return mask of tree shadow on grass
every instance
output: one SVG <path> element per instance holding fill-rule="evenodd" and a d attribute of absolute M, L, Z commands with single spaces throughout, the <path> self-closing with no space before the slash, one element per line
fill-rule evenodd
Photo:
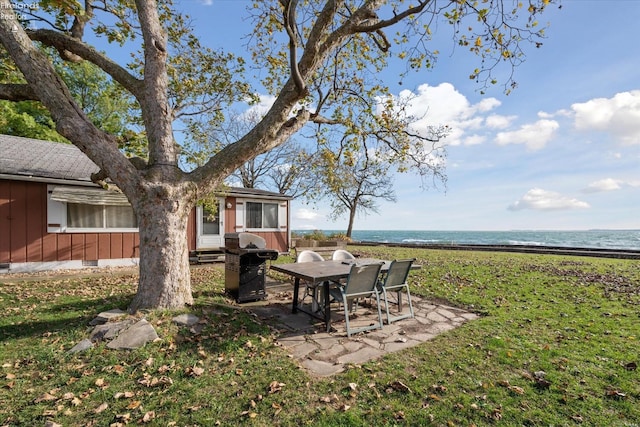
<path fill-rule="evenodd" d="M 83 326 L 88 328 L 90 323 L 99 313 L 116 308 L 120 308 L 125 311 L 133 297 L 133 293 L 128 295 L 116 295 L 104 298 L 80 300 L 36 308 L 26 315 L 22 314 L 14 316 L 6 315 L 0 322 L 0 342 L 20 338 L 34 337 L 49 333 L 69 332 Z M 21 321 L 18 319 L 26 319 Z"/>

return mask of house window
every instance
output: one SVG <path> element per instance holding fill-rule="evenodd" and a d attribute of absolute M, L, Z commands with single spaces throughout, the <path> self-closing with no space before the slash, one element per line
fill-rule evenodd
<path fill-rule="evenodd" d="M 47 213 L 48 227 L 48 232 L 52 233 L 69 232 L 133 232 L 138 231 L 136 217 L 132 207 L 121 193 L 92 188 L 65 186 L 49 186 L 48 209 Z"/>
<path fill-rule="evenodd" d="M 274 229 L 278 228 L 278 203 L 247 202 L 246 205 L 246 227 L 252 229 Z"/>
<path fill-rule="evenodd" d="M 88 204 L 67 203 L 67 228 L 95 229 L 129 229 L 138 227 L 135 215 L 132 208 L 127 206 L 92 205 Z"/>

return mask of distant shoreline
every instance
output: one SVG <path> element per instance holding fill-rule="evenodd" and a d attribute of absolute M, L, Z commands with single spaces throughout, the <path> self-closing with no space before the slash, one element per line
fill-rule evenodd
<path fill-rule="evenodd" d="M 600 230 L 578 231 L 471 231 L 438 231 L 410 230 L 354 230 L 351 237 L 353 241 L 417 245 L 471 246 L 480 250 L 483 246 L 494 248 L 518 246 L 524 250 L 533 247 L 562 248 L 581 248 L 597 250 L 605 249 L 617 252 L 640 251 L 640 230 Z M 331 230 L 322 230 L 325 236 L 340 236 L 343 232 Z M 295 230 L 296 234 L 302 235 L 314 233 Z"/>
<path fill-rule="evenodd" d="M 605 258 L 626 259 L 640 259 L 640 250 L 611 249 L 601 248 L 586 248 L 555 246 L 525 245 L 494 245 L 472 244 L 448 244 L 426 243 L 396 243 L 364 241 L 354 241 L 350 244 L 365 246 L 380 246 L 431 249 L 445 250 L 489 251 L 540 254 L 599 257 Z"/>

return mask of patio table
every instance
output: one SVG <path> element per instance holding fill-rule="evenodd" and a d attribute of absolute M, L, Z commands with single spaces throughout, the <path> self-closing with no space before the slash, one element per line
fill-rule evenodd
<path fill-rule="evenodd" d="M 391 261 L 380 260 L 369 258 L 359 258 L 359 259 L 347 261 L 335 261 L 333 260 L 314 262 L 289 263 L 285 264 L 273 264 L 270 266 L 271 270 L 283 273 L 294 277 L 294 290 L 292 312 L 296 314 L 298 310 L 325 321 L 326 331 L 330 331 L 331 324 L 330 301 L 329 289 L 331 283 L 348 277 L 353 264 L 361 265 L 379 262 L 383 262 L 381 270 L 381 274 L 385 273 L 389 268 Z M 324 317 L 320 317 L 312 310 L 308 311 L 302 307 L 298 305 L 300 280 L 305 280 L 316 285 L 322 283 L 324 290 L 323 294 L 324 298 Z M 412 266 L 412 268 L 420 268 L 420 266 Z"/>

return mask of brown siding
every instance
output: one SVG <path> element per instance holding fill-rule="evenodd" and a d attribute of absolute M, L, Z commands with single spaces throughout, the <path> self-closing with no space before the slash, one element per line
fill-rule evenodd
<path fill-rule="evenodd" d="M 43 243 L 43 262 L 52 262 L 57 260 L 57 248 L 58 240 L 56 234 L 47 234 L 49 233 L 43 235 L 42 239 Z"/>
<path fill-rule="evenodd" d="M 251 232 L 264 238 L 266 242 L 267 247 L 271 249 L 275 249 L 280 252 L 284 252 L 288 251 L 287 238 L 287 232 Z"/>
<path fill-rule="evenodd" d="M 47 262 L 75 260 L 92 261 L 117 258 L 139 258 L 139 233 L 47 233 L 47 184 L 43 183 L 20 181 L 0 180 L 0 263 Z M 288 250 L 287 239 L 288 229 L 284 228 L 279 232 L 265 232 L 259 233 L 267 242 L 268 247 L 284 252 Z M 236 198 L 228 197 L 225 202 L 224 213 L 224 233 L 236 232 Z M 189 215 L 187 234 L 188 246 L 191 251 L 196 249 L 196 213 L 194 208 Z M 226 208 L 226 203 L 231 203 L 232 208 Z"/>
<path fill-rule="evenodd" d="M 88 233 L 85 235 L 84 250 L 84 259 L 90 261 L 98 260 L 98 234 L 94 233 Z"/>
<path fill-rule="evenodd" d="M 110 243 L 111 243 L 110 239 L 110 235 L 106 233 L 99 233 L 98 236 L 98 259 L 110 259 L 111 252 Z"/>
<path fill-rule="evenodd" d="M 234 197 L 228 197 L 225 202 L 225 223 L 224 227 L 225 229 L 225 233 L 231 233 L 236 232 L 236 207 L 237 199 Z M 230 208 L 226 208 L 226 203 L 231 203 L 232 207 Z"/>
<path fill-rule="evenodd" d="M 26 235 L 26 230 L 27 226 L 26 219 L 26 215 L 27 207 L 26 202 L 27 198 L 26 193 L 27 184 L 23 182 L 12 182 L 10 188 L 10 213 L 11 235 L 11 261 L 19 263 L 26 262 L 26 246 L 27 242 Z"/>
<path fill-rule="evenodd" d="M 58 242 L 57 251 L 57 259 L 55 260 L 62 261 L 72 260 L 72 234 L 57 234 L 57 244 Z"/>
<path fill-rule="evenodd" d="M 196 233 L 197 228 L 196 227 L 196 210 L 197 209 L 193 208 L 190 213 L 188 218 L 187 231 L 187 236 L 188 251 L 192 251 L 196 249 L 196 242 L 197 238 Z"/>
<path fill-rule="evenodd" d="M 110 258 L 115 259 L 123 258 L 123 242 L 122 233 L 111 233 L 111 244 L 110 242 L 111 251 Z"/>
<path fill-rule="evenodd" d="M 71 256 L 72 260 L 84 260 L 85 251 L 84 250 L 86 239 L 85 234 L 81 233 L 75 233 L 71 235 Z"/>
<path fill-rule="evenodd" d="M 8 181 L 0 180 L 0 263 L 10 263 L 11 247 L 11 228 L 10 224 L 11 210 L 10 187 L 10 182 Z"/>
<path fill-rule="evenodd" d="M 26 212 L 25 219 L 27 246 L 27 262 L 42 262 L 42 252 L 43 244 L 41 238 L 43 234 L 46 220 L 46 194 L 42 191 L 41 186 L 28 185 L 26 188 Z"/>
<path fill-rule="evenodd" d="M 139 258 L 139 233 L 47 233 L 47 184 L 21 181 L 0 180 L 0 263 L 45 262 L 76 260 L 84 260 L 93 261 L 101 259 L 126 258 Z"/>

